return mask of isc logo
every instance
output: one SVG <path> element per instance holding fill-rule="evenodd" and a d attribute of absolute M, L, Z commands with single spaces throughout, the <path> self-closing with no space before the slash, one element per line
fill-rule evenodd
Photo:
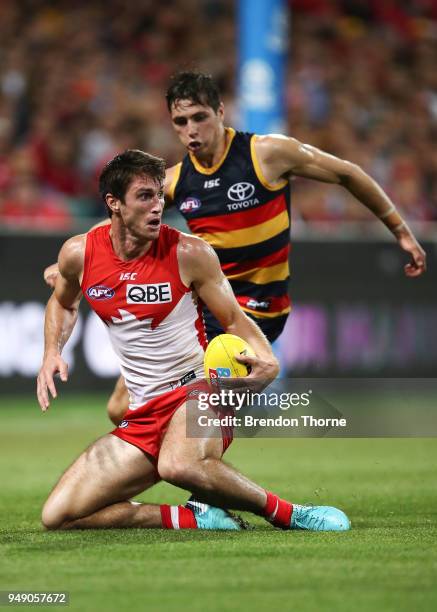
<path fill-rule="evenodd" d="M 170 303 L 172 299 L 171 287 L 170 283 L 166 282 L 167 283 L 147 284 L 137 285 L 127 284 L 126 291 L 127 304 L 135 304 L 139 303 L 148 304 Z"/>
<path fill-rule="evenodd" d="M 207 189 L 217 187 L 221 186 L 220 185 L 220 178 L 215 178 L 217 179 L 206 180 L 204 183 L 204 188 Z"/>
<path fill-rule="evenodd" d="M 97 300 L 102 300 L 109 299 L 113 297 L 115 293 L 114 289 L 108 287 L 103 285 L 95 285 L 87 289 L 87 294 L 90 299 Z"/>

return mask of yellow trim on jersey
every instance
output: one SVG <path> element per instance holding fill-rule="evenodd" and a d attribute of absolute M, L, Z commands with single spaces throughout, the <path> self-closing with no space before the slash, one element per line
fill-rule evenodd
<path fill-rule="evenodd" d="M 226 146 L 225 150 L 221 158 L 214 166 L 210 167 L 206 167 L 200 164 L 193 153 L 189 152 L 189 157 L 195 168 L 198 172 L 202 174 L 209 175 L 215 173 L 221 166 L 225 160 L 228 154 L 231 145 L 236 133 L 233 128 L 225 128 L 228 140 Z"/>
<path fill-rule="evenodd" d="M 272 313 L 259 311 L 250 309 L 240 305 L 243 311 L 247 312 L 257 317 L 258 318 L 272 318 L 280 316 L 288 313 L 291 311 L 291 307 L 289 306 L 281 311 Z"/>
<path fill-rule="evenodd" d="M 289 222 L 288 211 L 285 210 L 274 218 L 256 225 L 243 229 L 210 233 L 204 233 L 196 232 L 196 234 L 208 242 L 214 248 L 219 248 L 223 247 L 230 248 L 236 248 L 251 245 L 265 241 L 275 236 L 288 227 Z"/>
<path fill-rule="evenodd" d="M 269 282 L 285 280 L 289 275 L 289 270 L 288 261 L 285 261 L 269 267 L 255 268 L 239 273 L 228 275 L 226 275 L 228 279 L 241 281 L 246 280 L 256 284 L 265 284 Z"/>
<path fill-rule="evenodd" d="M 174 194 L 180 175 L 182 166 L 182 162 L 178 162 L 180 163 L 176 164 L 174 174 L 166 195 L 167 198 L 172 201 L 174 200 Z"/>
<path fill-rule="evenodd" d="M 271 191 L 277 191 L 284 188 L 287 184 L 288 180 L 284 179 L 278 184 L 273 185 L 267 181 L 262 171 L 256 154 L 255 145 L 255 140 L 258 136 L 254 134 L 251 138 L 250 145 L 251 156 L 253 165 L 258 179 L 263 186 L 267 189 Z"/>

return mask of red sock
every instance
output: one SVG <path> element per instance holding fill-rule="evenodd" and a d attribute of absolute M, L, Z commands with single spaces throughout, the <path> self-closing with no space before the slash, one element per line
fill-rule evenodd
<path fill-rule="evenodd" d="M 198 527 L 192 510 L 183 506 L 160 505 L 160 508 L 163 528 L 170 529 L 195 529 Z"/>
<path fill-rule="evenodd" d="M 264 515 L 267 520 L 275 526 L 285 529 L 290 528 L 290 523 L 293 510 L 293 505 L 289 502 L 282 499 L 270 492 L 266 490 L 267 500 L 264 511 Z"/>

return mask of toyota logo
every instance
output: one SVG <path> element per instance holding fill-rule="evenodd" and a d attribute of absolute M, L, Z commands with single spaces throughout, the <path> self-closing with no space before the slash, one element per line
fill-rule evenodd
<path fill-rule="evenodd" d="M 242 201 L 251 198 L 255 191 L 255 187 L 253 184 L 246 182 L 240 182 L 232 185 L 228 190 L 227 195 L 230 200 L 237 201 Z"/>

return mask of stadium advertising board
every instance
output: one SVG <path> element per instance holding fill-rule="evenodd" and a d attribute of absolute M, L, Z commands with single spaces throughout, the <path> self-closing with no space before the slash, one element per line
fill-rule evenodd
<path fill-rule="evenodd" d="M 411 280 L 403 277 L 402 262 L 395 246 L 384 242 L 344 242 L 340 243 L 298 242 L 293 246 L 291 291 L 293 312 L 278 343 L 278 348 L 285 371 L 300 376 L 432 377 L 436 375 L 437 351 L 437 289 L 432 280 L 432 271 L 436 257 L 434 244 L 425 245 L 429 258 L 430 271 L 422 278 Z M 14 236 L 2 236 L 0 258 L 3 270 L 7 270 L 7 281 L 0 287 L 0 382 L 3 392 L 32 391 L 42 356 L 44 307 L 51 291 L 42 281 L 42 271 L 53 259 L 64 239 L 60 237 Z M 119 370 L 103 324 L 83 303 L 78 324 L 64 352 L 72 375 L 67 388 L 74 390 L 90 390 L 107 389 L 111 386 L 107 379 L 118 375 Z"/>

